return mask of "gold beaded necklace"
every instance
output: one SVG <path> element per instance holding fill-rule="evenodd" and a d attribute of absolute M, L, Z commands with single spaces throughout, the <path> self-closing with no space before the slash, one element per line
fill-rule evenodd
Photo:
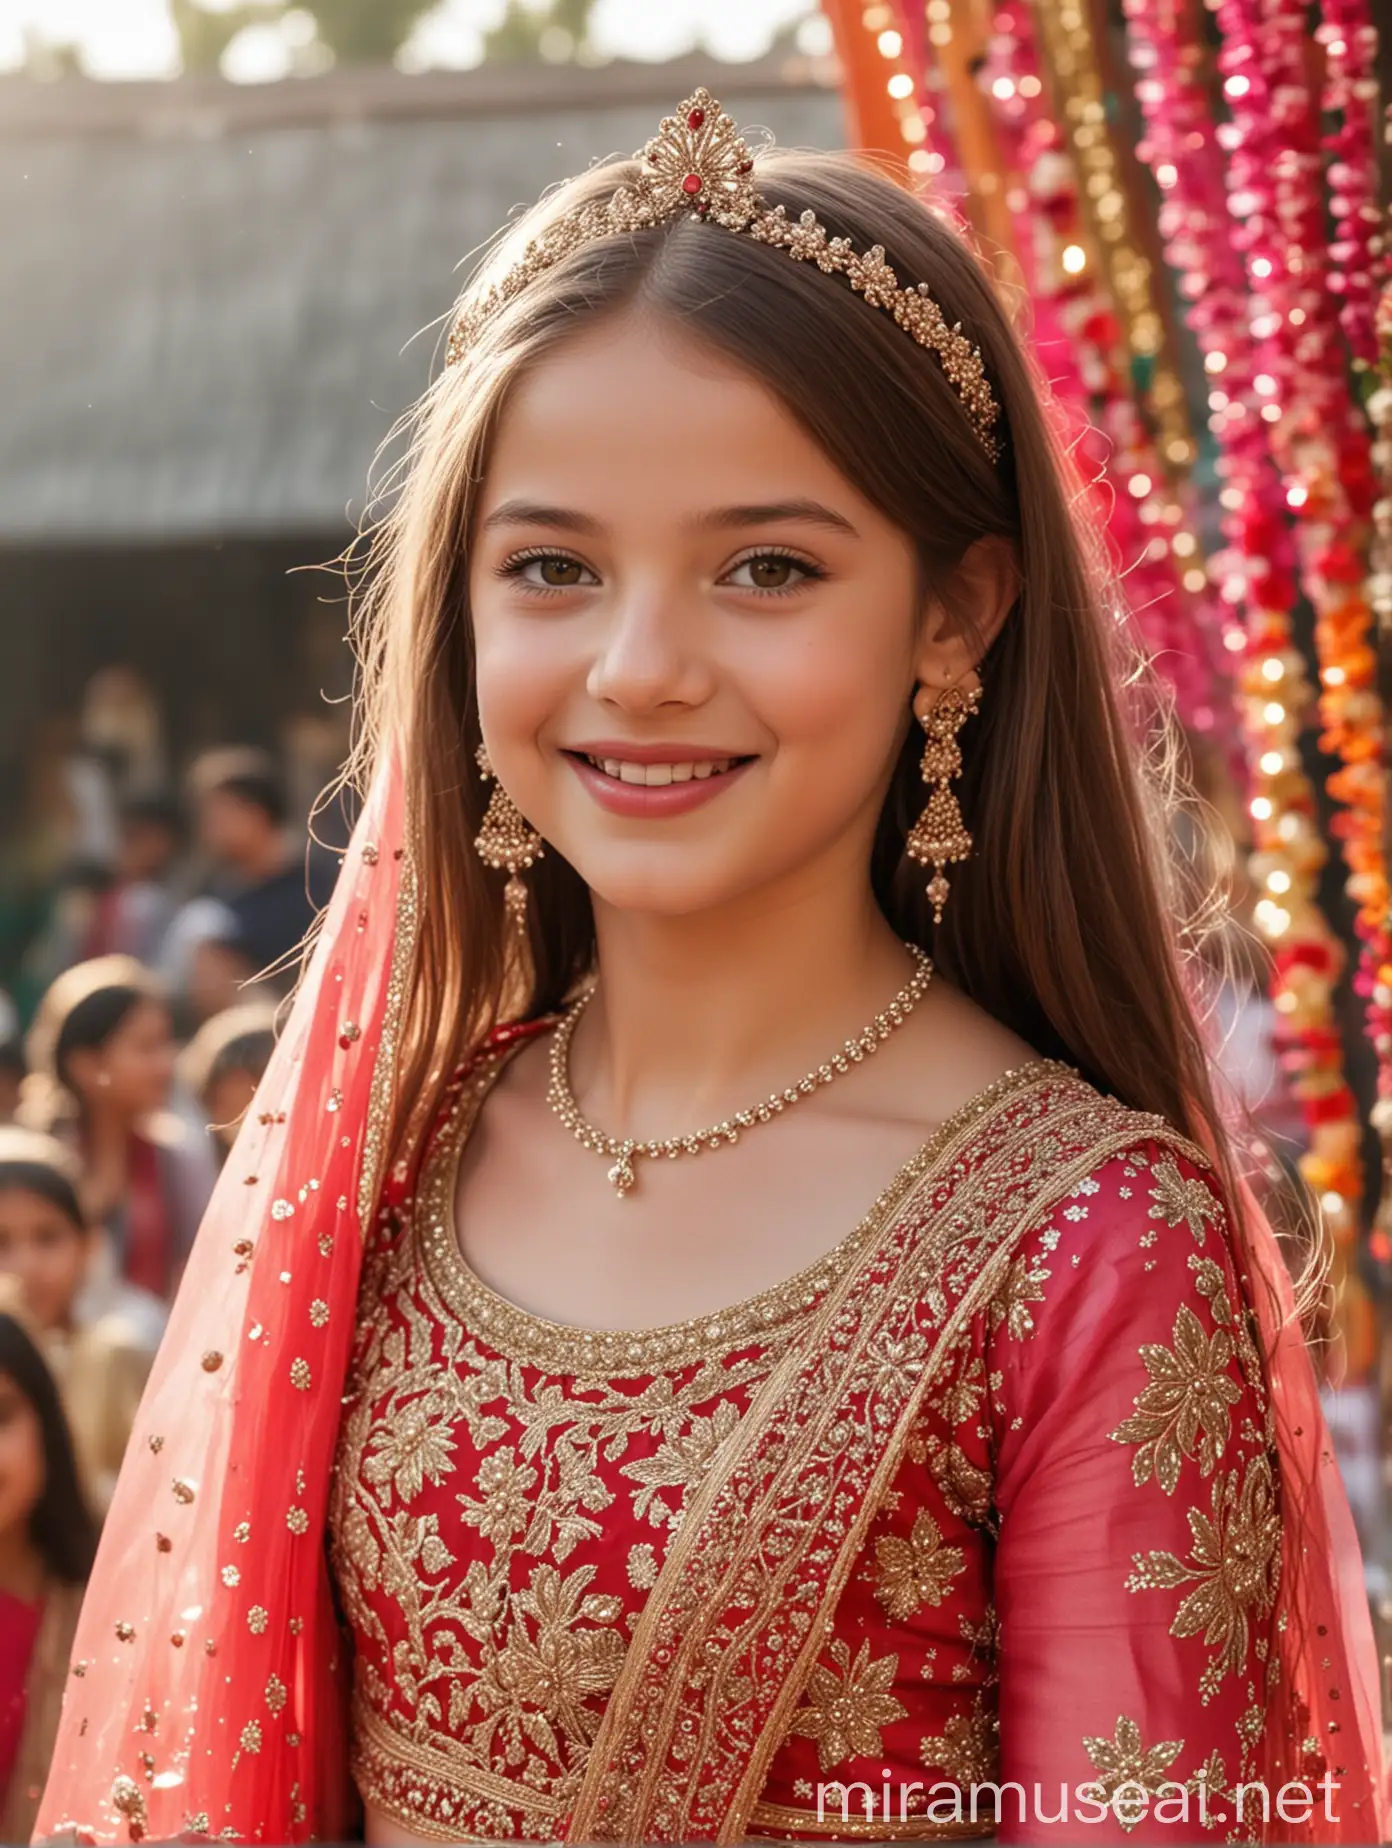
<path fill-rule="evenodd" d="M 588 1122 L 579 1109 L 570 1087 L 567 1068 L 570 1041 L 583 1011 L 596 990 L 592 984 L 571 1004 L 556 1027 L 550 1046 L 550 1079 L 547 1093 L 549 1106 L 582 1145 L 612 1161 L 607 1177 L 621 1198 L 636 1186 L 635 1157 L 674 1159 L 737 1142 L 741 1131 L 768 1121 L 871 1055 L 907 1018 L 928 987 L 933 971 L 931 960 L 917 945 L 906 944 L 918 965 L 912 977 L 868 1027 L 794 1085 L 695 1134 L 645 1141 L 615 1139 Z"/>

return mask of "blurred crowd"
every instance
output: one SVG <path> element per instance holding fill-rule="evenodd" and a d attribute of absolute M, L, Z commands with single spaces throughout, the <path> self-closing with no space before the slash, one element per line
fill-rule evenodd
<path fill-rule="evenodd" d="M 46 1770 L 81 1593 L 169 1306 L 216 1177 L 273 1049 L 276 1007 L 295 982 L 298 948 L 337 875 L 338 853 L 307 838 L 304 814 L 273 755 L 238 746 L 200 755 L 173 790 L 131 773 L 131 755 L 82 750 L 66 765 L 72 839 L 10 993 L 0 990 L 0 1841 L 27 1841 Z"/>

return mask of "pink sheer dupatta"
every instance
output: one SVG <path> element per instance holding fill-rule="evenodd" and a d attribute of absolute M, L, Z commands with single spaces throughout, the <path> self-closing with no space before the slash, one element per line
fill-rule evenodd
<path fill-rule="evenodd" d="M 250 1841 L 341 1837 L 351 1818 L 344 1735 L 347 1674 L 323 1551 L 326 1509 L 365 1232 L 375 1208 L 400 998 L 414 921 L 413 881 L 404 856 L 402 778 L 387 764 L 371 789 L 291 1016 L 207 1210 L 140 1411 L 83 1609 L 55 1755 L 35 1835 L 105 1842 L 204 1834 Z"/>
<path fill-rule="evenodd" d="M 1384 1761 L 1379 1666 L 1356 1531 L 1317 1390 L 1315 1374 L 1278 1244 L 1249 1188 L 1241 1184 L 1239 1250 L 1245 1260 L 1263 1351 L 1269 1358 L 1269 1380 L 1285 1505 L 1277 1621 L 1280 1673 L 1266 1718 L 1264 1782 L 1273 1794 L 1288 1780 L 1309 1777 L 1306 1744 L 1316 1742 L 1337 1782 L 1336 1820 L 1326 1821 L 1321 1799 L 1307 1821 L 1282 1824 L 1274 1814 L 1262 1834 L 1268 1841 L 1367 1843 L 1387 1841 L 1392 1833 L 1392 1803 Z"/>

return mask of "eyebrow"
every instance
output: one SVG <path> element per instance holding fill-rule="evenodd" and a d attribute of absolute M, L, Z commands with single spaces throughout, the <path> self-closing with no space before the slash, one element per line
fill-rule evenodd
<path fill-rule="evenodd" d="M 851 521 L 833 509 L 811 499 L 796 499 L 784 502 L 736 505 L 712 510 L 697 517 L 692 523 L 697 529 L 742 528 L 791 523 L 817 526 L 853 537 L 860 537 Z M 501 503 L 482 523 L 484 532 L 511 525 L 527 525 L 594 536 L 602 531 L 601 522 L 580 511 L 517 499 Z"/>
<path fill-rule="evenodd" d="M 812 499 L 795 499 L 784 502 L 728 506 L 702 515 L 693 523 L 702 528 L 735 527 L 751 527 L 769 524 L 794 523 L 817 526 L 854 537 L 859 537 L 856 527 L 844 515 Z"/>
<path fill-rule="evenodd" d="M 509 525 L 529 525 L 593 535 L 597 535 L 602 529 L 599 521 L 578 511 L 521 500 L 512 500 L 500 504 L 482 523 L 482 530 L 487 531 Z"/>

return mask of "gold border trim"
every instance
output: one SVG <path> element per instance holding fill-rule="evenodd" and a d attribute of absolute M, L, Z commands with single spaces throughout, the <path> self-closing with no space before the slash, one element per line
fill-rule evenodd
<path fill-rule="evenodd" d="M 816 1839 L 866 1841 L 966 1840 L 993 1837 L 998 1825 L 995 1819 L 980 1819 L 974 1823 L 934 1823 L 923 1817 L 910 1817 L 901 1821 L 889 1819 L 818 1817 L 816 1812 L 760 1800 L 751 1814 L 748 1827 L 781 1830 L 797 1830 Z"/>
<path fill-rule="evenodd" d="M 678 1369 L 704 1359 L 723 1358 L 749 1344 L 781 1345 L 795 1333 L 891 1222 L 919 1182 L 966 1131 L 1048 1075 L 1078 1077 L 1070 1066 L 1039 1058 L 1007 1071 L 957 1109 L 898 1171 L 854 1229 L 824 1255 L 780 1283 L 703 1317 L 635 1330 L 596 1330 L 550 1321 L 512 1303 L 477 1276 L 459 1249 L 453 1212 L 460 1161 L 482 1104 L 513 1048 L 504 1048 L 465 1088 L 431 1152 L 421 1179 L 417 1225 L 424 1266 L 443 1303 L 473 1335 L 483 1338 L 504 1357 L 562 1377 L 616 1380 Z"/>
<path fill-rule="evenodd" d="M 413 1833 L 444 1841 L 483 1841 L 491 1838 L 463 1835 L 455 1824 L 443 1822 L 424 1807 L 409 1807 L 384 1787 L 377 1773 L 384 1765 L 448 1787 L 451 1791 L 498 1805 L 513 1812 L 553 1820 L 564 1815 L 566 1805 L 519 1782 L 502 1778 L 474 1765 L 463 1763 L 431 1746 L 403 1735 L 360 1697 L 354 1707 L 352 1766 L 354 1781 L 364 1802 Z"/>
<path fill-rule="evenodd" d="M 409 969 L 415 950 L 419 926 L 418 878 L 414 860 L 408 847 L 401 861 L 392 952 L 383 1012 L 383 1023 L 375 1057 L 369 1097 L 358 1190 L 359 1235 L 366 1242 L 382 1184 L 385 1147 Z"/>

